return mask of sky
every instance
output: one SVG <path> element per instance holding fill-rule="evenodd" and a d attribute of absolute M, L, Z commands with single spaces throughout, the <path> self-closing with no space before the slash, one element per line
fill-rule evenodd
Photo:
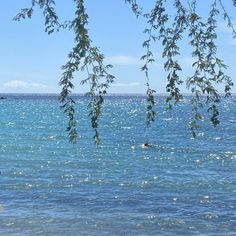
<path fill-rule="evenodd" d="M 63 30 L 52 35 L 47 35 L 44 30 L 44 19 L 41 11 L 37 9 L 34 13 L 32 19 L 16 22 L 12 20 L 20 9 L 30 6 L 30 0 L 9 0 L 7 1 L 0 1 L 0 27 L 1 31 L 0 56 L 0 93 L 56 93 L 60 92 L 59 82 L 62 71 L 61 66 L 66 63 L 68 54 L 72 47 L 74 42 L 74 36 L 72 31 Z M 100 50 L 105 56 L 105 62 L 113 64 L 113 68 L 110 72 L 116 76 L 116 81 L 110 89 L 110 93 L 145 93 L 145 85 L 146 81 L 144 73 L 140 69 L 143 63 L 139 58 L 146 53 L 142 47 L 142 43 L 146 38 L 142 31 L 147 27 L 145 20 L 137 19 L 132 12 L 129 5 L 123 0 L 98 0 L 100 1 L 85 0 L 87 10 L 89 17 L 89 33 L 93 41 L 93 45 L 99 46 Z M 218 26 L 218 51 L 219 55 L 229 67 L 227 71 L 236 85 L 236 68 L 235 64 L 236 54 L 236 39 L 232 39 L 232 35 L 230 31 L 226 26 L 220 14 Z M 162 48 L 159 42 L 151 46 L 155 55 L 156 61 L 150 68 L 150 85 L 159 93 L 165 93 L 166 73 L 163 68 L 163 61 L 161 58 L 161 52 Z M 189 44 L 185 37 L 181 42 L 181 56 L 178 58 L 183 68 L 181 75 L 183 80 L 191 75 L 191 65 L 193 61 Z M 57 0 L 57 11 L 62 21 L 72 19 L 74 14 L 74 5 L 73 0 L 61 1 Z M 88 88 L 81 85 L 80 82 L 84 75 L 80 74 L 76 74 L 75 82 L 75 93 L 85 93 Z M 231 0 L 224 1 L 227 10 L 236 22 L 236 8 L 232 6 Z M 201 0 L 199 6 L 199 10 L 203 16 L 206 14 L 210 0 L 206 1 Z M 139 0 L 145 10 L 151 9 L 155 1 L 153 0 Z M 170 0 L 167 3 L 168 10 L 173 14 L 171 6 L 172 1 Z M 182 92 L 187 92 L 185 83 L 181 88 Z M 219 92 L 223 91 L 223 86 L 218 86 Z M 235 85 L 232 92 L 236 93 L 236 87 Z"/>

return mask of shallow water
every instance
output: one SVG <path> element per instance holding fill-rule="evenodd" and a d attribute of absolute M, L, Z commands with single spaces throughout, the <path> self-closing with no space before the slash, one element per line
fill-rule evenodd
<path fill-rule="evenodd" d="M 95 147 L 92 139 L 93 133 L 86 115 L 87 99 L 82 97 L 78 98 L 78 125 L 81 138 L 76 146 L 69 144 L 65 133 L 66 119 L 60 110 L 55 97 L 14 96 L 0 102 L 0 236 L 49 235 L 207 235 L 236 235 L 236 121 L 236 103 L 231 100 L 223 100 L 220 106 L 221 116 L 221 124 L 215 129 L 208 124 L 208 114 L 204 115 L 205 121 L 199 131 L 197 139 L 192 140 L 188 128 L 189 117 L 191 113 L 190 97 L 186 97 L 173 111 L 166 111 L 162 98 L 158 99 L 159 112 L 157 120 L 149 130 L 145 131 L 145 106 L 144 97 L 137 96 L 129 97 L 109 97 L 106 102 L 101 120 L 101 131 L 103 142 L 101 146 Z M 142 148 L 142 144 L 147 140 L 154 145 L 150 148 Z"/>

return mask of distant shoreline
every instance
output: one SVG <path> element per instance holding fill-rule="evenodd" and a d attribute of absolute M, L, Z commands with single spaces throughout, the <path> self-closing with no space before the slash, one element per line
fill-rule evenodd
<path fill-rule="evenodd" d="M 8 97 L 48 97 L 58 97 L 61 95 L 58 93 L 0 93 L 0 97 L 4 99 Z M 144 93 L 110 93 L 103 96 L 108 97 L 136 97 L 134 96 L 146 97 L 146 94 Z M 69 96 L 74 97 L 86 97 L 88 96 L 84 93 L 80 93 L 78 94 L 72 94 Z M 168 93 L 158 93 L 154 96 L 159 97 L 167 97 L 168 95 Z M 186 97 L 190 97 L 195 96 L 191 93 L 183 93 L 182 95 Z M 232 97 L 236 96 L 236 93 L 232 93 L 231 96 Z M 225 95 L 222 93 L 219 94 L 223 97 Z M 206 95 L 201 95 L 204 96 L 208 96 Z"/>

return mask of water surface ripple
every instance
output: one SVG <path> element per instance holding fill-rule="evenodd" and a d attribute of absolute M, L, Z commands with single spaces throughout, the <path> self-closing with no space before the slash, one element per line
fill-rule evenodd
<path fill-rule="evenodd" d="M 113 97 L 107 98 L 101 120 L 102 145 L 98 147 L 94 146 L 92 138 L 93 134 L 86 113 L 88 100 L 82 97 L 78 99 L 78 124 L 80 136 L 79 143 L 73 146 L 68 143 L 65 131 L 66 119 L 60 110 L 57 101 L 54 97 L 12 97 L 0 103 L 0 236 L 58 235 L 163 235 L 236 235 L 236 103 L 231 100 L 224 100 L 220 105 L 221 123 L 217 128 L 213 128 L 207 122 L 209 115 L 204 113 L 205 121 L 200 129 L 196 140 L 191 139 L 188 129 L 189 117 L 191 113 L 190 97 L 186 97 L 173 111 L 167 111 L 162 98 L 158 98 L 159 111 L 157 120 L 149 130 L 145 131 L 145 99 L 139 96 Z M 141 145 L 147 140 L 153 144 L 152 148 L 144 149 Z"/>

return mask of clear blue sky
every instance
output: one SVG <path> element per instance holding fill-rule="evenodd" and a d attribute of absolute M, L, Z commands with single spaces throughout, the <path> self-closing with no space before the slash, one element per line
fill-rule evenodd
<path fill-rule="evenodd" d="M 12 19 L 20 9 L 30 5 L 30 0 L 9 0 L 5 1 L 0 1 L 0 27 L 1 31 L 0 58 L 0 93 L 37 92 L 59 92 L 60 88 L 58 84 L 61 72 L 60 67 L 66 62 L 68 53 L 73 45 L 73 32 L 64 31 L 48 36 L 44 31 L 44 20 L 40 11 L 36 11 L 32 19 L 19 22 L 12 21 Z M 89 16 L 89 23 L 90 34 L 94 44 L 99 46 L 101 50 L 106 56 L 106 61 L 114 65 L 112 72 L 117 78 L 116 82 L 110 91 L 121 93 L 129 92 L 136 93 L 145 93 L 145 76 L 140 70 L 142 63 L 139 59 L 145 52 L 141 45 L 145 38 L 142 32 L 146 25 L 143 20 L 137 20 L 124 0 L 101 0 L 97 1 L 85 0 Z M 232 39 L 230 31 L 225 26 L 223 22 L 223 17 L 220 16 L 219 27 L 218 50 L 219 54 L 229 66 L 228 73 L 232 78 L 236 85 L 236 69 L 235 62 L 236 56 L 236 40 Z M 160 59 L 161 47 L 159 43 L 153 46 L 153 51 L 157 57 L 157 62 L 151 67 L 151 83 L 154 89 L 161 93 L 165 92 L 165 86 L 166 74 L 163 69 L 161 57 Z M 180 58 L 184 69 L 182 74 L 183 78 L 190 75 L 192 59 L 187 41 L 184 39 L 180 44 L 184 46 L 182 50 L 183 54 Z M 74 13 L 74 5 L 72 0 L 58 1 L 57 10 L 62 20 L 72 18 Z M 232 0 L 224 1 L 226 8 L 236 20 L 236 8 L 232 7 Z M 76 88 L 76 92 L 81 93 L 86 92 L 86 87 L 81 87 L 80 82 L 80 76 L 75 80 Z M 153 6 L 154 0 L 139 0 L 143 4 L 146 10 Z M 213 1 L 202 1 L 203 5 L 200 8 L 204 15 L 208 7 L 207 2 Z M 184 84 L 182 91 L 187 92 Z M 172 4 L 172 0 L 167 0 L 168 4 Z M 232 92 L 236 93 L 236 86 L 235 86 Z"/>

